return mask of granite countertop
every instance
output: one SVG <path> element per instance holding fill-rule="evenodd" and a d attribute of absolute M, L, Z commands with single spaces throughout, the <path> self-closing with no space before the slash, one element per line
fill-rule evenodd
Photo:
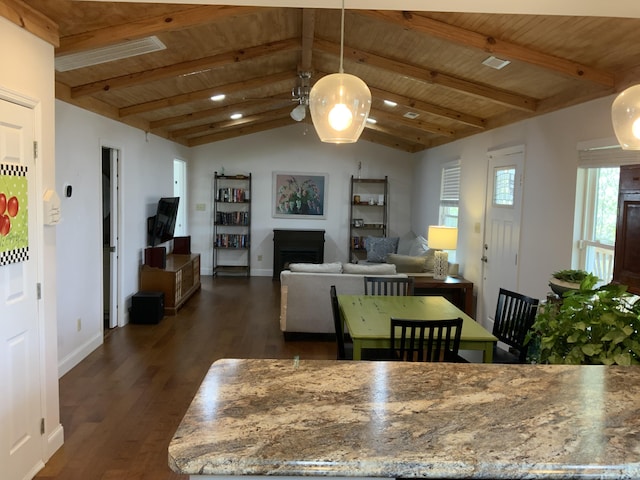
<path fill-rule="evenodd" d="M 640 478 L 640 367 L 457 364 L 292 360 L 245 360 L 227 359 L 214 362 L 169 446 L 169 464 L 175 472 L 193 475 L 234 475 L 459 478 Z"/>

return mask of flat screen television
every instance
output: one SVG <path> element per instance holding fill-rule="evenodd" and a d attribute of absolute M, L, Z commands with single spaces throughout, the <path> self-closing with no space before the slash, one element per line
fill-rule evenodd
<path fill-rule="evenodd" d="M 178 210 L 179 197 L 164 197 L 159 200 L 157 207 L 156 215 L 149 218 L 148 222 L 149 228 L 149 242 L 150 246 L 155 246 L 173 239 Z"/>

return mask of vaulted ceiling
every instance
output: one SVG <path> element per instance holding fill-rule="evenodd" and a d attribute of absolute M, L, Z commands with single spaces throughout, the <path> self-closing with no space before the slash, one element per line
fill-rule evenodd
<path fill-rule="evenodd" d="M 324 75 L 338 71 L 340 46 L 340 11 L 328 9 L 283 8 L 144 3 L 88 2 L 65 0 L 23 0 L 25 4 L 52 20 L 58 27 L 59 45 L 54 52 L 58 60 L 67 55 L 153 36 L 166 46 L 165 50 L 56 73 L 56 98 L 188 146 L 201 145 L 296 123 L 289 114 L 304 98 L 305 75 L 310 74 L 310 86 Z M 414 152 L 565 107 L 612 94 L 640 79 L 640 19 L 627 18 L 358 10 L 347 10 L 345 20 L 344 70 L 363 79 L 372 91 L 372 113 L 361 139 L 410 152 Z M 211 95 L 226 94 L 223 101 L 213 102 Z M 242 113 L 242 119 L 230 120 L 231 113 Z M 304 120 L 312 130 L 309 114 Z"/>

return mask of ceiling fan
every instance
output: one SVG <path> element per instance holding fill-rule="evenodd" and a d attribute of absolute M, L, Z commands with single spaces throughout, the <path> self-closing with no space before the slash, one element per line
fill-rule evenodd
<path fill-rule="evenodd" d="M 310 72 L 299 72 L 299 81 L 297 86 L 292 89 L 292 96 L 294 100 L 298 101 L 298 104 L 290 113 L 291 118 L 299 122 L 305 119 L 309 103 L 310 82 L 311 74 Z"/>

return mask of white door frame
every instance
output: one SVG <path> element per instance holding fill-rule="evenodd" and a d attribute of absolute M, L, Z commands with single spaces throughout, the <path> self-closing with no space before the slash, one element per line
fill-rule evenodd
<path fill-rule="evenodd" d="M 491 329 L 498 295 L 499 285 L 514 291 L 518 291 L 519 272 L 520 234 L 521 224 L 525 160 L 525 145 L 512 146 L 487 152 L 487 176 L 485 202 L 484 225 L 482 252 L 483 260 L 481 282 L 482 280 L 482 294 L 478 294 L 478 318 L 485 328 Z M 501 282 L 494 275 L 499 271 L 493 270 L 493 278 L 487 278 L 487 273 L 489 269 L 488 262 L 492 262 L 491 254 L 487 260 L 487 246 L 490 242 L 492 246 L 497 242 L 490 238 L 492 231 L 490 223 L 491 198 L 493 183 L 493 175 L 492 166 L 494 161 L 500 161 L 501 159 L 514 164 L 516 168 L 513 214 L 515 219 L 513 226 L 513 232 L 515 236 L 515 252 L 511 251 L 514 255 L 510 278 L 505 282 Z M 495 297 L 495 303 L 488 300 Z"/>
<path fill-rule="evenodd" d="M 46 375 L 47 367 L 44 347 L 45 343 L 44 337 L 46 333 L 45 313 L 41 307 L 42 297 L 35 298 L 37 319 L 37 332 L 39 347 L 38 369 L 39 383 L 39 401 L 40 413 L 45 429 L 45 433 L 52 434 L 47 428 L 47 394 L 48 388 Z M 29 212 L 35 216 L 35 222 L 37 226 L 35 234 L 35 245 L 29 245 L 30 255 L 35 257 L 36 267 L 35 265 L 36 285 L 31 286 L 41 292 L 42 279 L 44 278 L 44 262 L 43 258 L 44 244 L 44 234 L 43 230 L 44 220 L 42 205 L 39 201 L 33 205 L 29 205 Z M 0 100 L 15 104 L 31 110 L 33 117 L 33 139 L 38 145 L 42 145 L 42 105 L 38 100 L 0 86 Z M 41 434 L 39 447 L 40 453 L 40 459 L 33 465 L 33 471 L 28 473 L 26 478 L 32 478 L 43 466 L 47 456 L 49 438 L 48 434 Z M 43 192 L 43 180 L 42 167 L 43 163 L 37 155 L 35 156 L 33 177 L 34 183 L 32 187 L 36 193 L 37 200 L 42 198 L 39 192 Z"/>
<path fill-rule="evenodd" d="M 110 311 L 116 313 L 110 315 L 110 327 L 121 327 L 125 325 L 124 315 L 121 298 L 121 272 L 120 237 L 121 239 L 120 180 L 122 149 L 109 142 L 101 141 L 100 148 L 100 159 L 102 159 L 102 148 L 110 149 L 110 165 L 111 179 L 110 177 L 111 221 L 110 228 L 111 232 L 110 245 L 115 247 L 115 251 L 111 253 L 109 278 L 111 295 L 110 302 Z"/>

